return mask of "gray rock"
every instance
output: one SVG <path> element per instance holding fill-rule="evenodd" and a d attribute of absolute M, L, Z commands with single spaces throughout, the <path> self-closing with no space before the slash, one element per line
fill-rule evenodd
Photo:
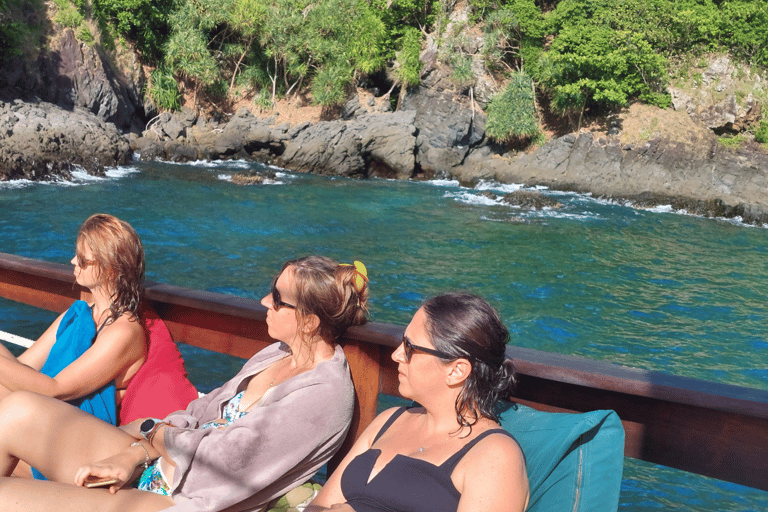
<path fill-rule="evenodd" d="M 0 180 L 24 178 L 34 180 L 70 178 L 72 169 L 80 167 L 92 174 L 103 175 L 104 168 L 124 164 L 129 160 L 131 153 L 127 137 L 123 136 L 112 123 L 107 123 L 86 110 L 79 108 L 65 110 L 49 103 L 41 102 L 30 104 L 18 101 L 11 103 L 0 101 Z"/>
<path fill-rule="evenodd" d="M 65 29 L 60 38 L 54 40 L 50 49 L 42 53 L 38 62 L 40 78 L 33 91 L 42 99 L 65 108 L 81 107 L 88 110 L 102 119 L 112 123 L 122 130 L 140 129 L 137 115 L 137 106 L 134 102 L 139 102 L 138 85 L 133 83 L 130 77 L 126 77 L 116 74 L 113 67 L 101 57 L 95 48 L 79 42 L 71 29 Z"/>
<path fill-rule="evenodd" d="M 538 191 L 532 190 L 518 190 L 507 194 L 502 197 L 502 202 L 525 209 L 534 209 L 538 210 L 546 208 L 558 208 L 562 206 L 557 200 L 553 199 Z"/>
<path fill-rule="evenodd" d="M 519 183 L 527 185 L 544 185 L 554 189 L 587 192 L 600 196 L 633 200 L 647 196 L 661 198 L 673 207 L 711 216 L 742 216 L 746 222 L 768 223 L 768 156 L 763 152 L 745 150 L 733 151 L 723 148 L 715 138 L 688 143 L 657 139 L 636 147 L 613 142 L 595 140 L 591 132 L 578 135 L 572 134 L 551 141 L 530 154 L 521 154 L 513 157 L 467 158 L 467 164 L 456 169 L 454 175 L 463 183 L 472 183 L 482 179 L 494 179 L 504 183 Z"/>
<path fill-rule="evenodd" d="M 160 116 L 157 124 L 158 128 L 164 136 L 171 140 L 175 140 L 186 135 L 186 127 L 181 117 L 164 111 Z"/>
<path fill-rule="evenodd" d="M 164 160 L 176 162 L 188 162 L 198 160 L 198 153 L 196 148 L 183 141 L 174 140 L 166 142 L 163 147 L 164 156 Z"/>
<path fill-rule="evenodd" d="M 388 115 L 379 114 L 363 116 L 350 121 L 334 121 L 300 125 L 290 130 L 285 145 L 285 151 L 277 161 L 279 165 L 300 172 L 366 177 L 379 176 L 405 179 L 412 176 L 415 166 L 415 155 L 416 129 L 414 125 L 414 112 L 401 112 Z"/>
<path fill-rule="evenodd" d="M 403 104 L 403 110 L 415 110 L 414 123 L 418 131 L 416 163 L 428 177 L 438 172 L 443 171 L 453 174 L 453 169 L 462 165 L 469 153 L 485 144 L 484 130 L 485 122 L 485 115 L 479 111 L 474 112 L 469 108 L 453 101 L 449 93 L 424 88 L 420 88 L 416 93 L 408 95 Z"/>
<path fill-rule="evenodd" d="M 681 81 L 669 87 L 673 106 L 677 110 L 684 110 L 693 118 L 699 120 L 718 134 L 739 132 L 746 129 L 760 119 L 761 107 L 757 97 L 766 95 L 765 82 L 746 65 L 732 62 L 728 55 L 716 55 L 709 58 L 706 69 L 702 73 L 702 83 L 696 83 Z"/>

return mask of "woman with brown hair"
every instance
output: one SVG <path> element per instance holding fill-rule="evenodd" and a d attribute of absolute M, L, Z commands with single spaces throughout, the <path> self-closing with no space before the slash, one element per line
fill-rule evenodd
<path fill-rule="evenodd" d="M 287 262 L 261 302 L 267 309 L 268 334 L 278 341 L 254 355 L 234 378 L 182 410 L 163 419 L 147 418 L 118 429 L 57 400 L 26 392 L 13 393 L 0 402 L 0 473 L 8 476 L 19 459 L 37 466 L 52 482 L 41 482 L 12 478 L 0 478 L 0 510 L 7 512 L 26 510 L 61 512 L 87 510 L 112 511 L 219 511 L 262 510 L 268 502 L 306 480 L 338 450 L 350 425 L 355 393 L 344 354 L 336 342 L 348 326 L 366 323 L 368 288 L 364 265 L 340 265 L 329 259 L 315 256 Z M 98 479 L 106 479 L 108 489 L 89 489 L 85 486 Z M 138 489 L 124 488 L 138 478 Z"/>
<path fill-rule="evenodd" d="M 497 400 L 511 396 L 516 378 L 510 361 L 505 360 L 505 348 L 510 336 L 495 310 L 482 298 L 468 293 L 439 295 L 426 301 L 406 328 L 402 343 L 391 356 L 398 364 L 399 393 L 420 405 L 410 408 L 393 408 L 382 413 L 369 425 L 305 512 L 332 510 L 336 512 L 384 512 L 394 510 L 401 512 L 472 512 L 477 511 L 522 512 L 526 509 L 529 493 L 524 456 L 516 440 L 499 426 L 496 412 Z"/>
<path fill-rule="evenodd" d="M 118 406 L 128 383 L 144 362 L 145 348 L 145 333 L 139 318 L 145 268 L 143 247 L 135 231 L 128 223 L 106 214 L 97 214 L 90 217 L 81 225 L 77 238 L 75 255 L 72 259 L 76 283 L 90 291 L 92 295 L 91 304 L 78 300 L 65 312 L 60 315 L 32 346 L 16 358 L 0 344 L 0 398 L 13 391 L 26 390 L 69 402 L 106 421 L 116 423 Z"/>

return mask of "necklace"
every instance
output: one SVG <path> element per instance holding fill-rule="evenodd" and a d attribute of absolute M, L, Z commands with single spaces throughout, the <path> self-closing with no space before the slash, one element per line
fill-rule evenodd
<path fill-rule="evenodd" d="M 271 391 L 274 381 L 271 381 L 266 391 L 262 395 L 262 396 L 251 402 L 246 406 L 241 402 L 238 406 L 238 412 L 245 412 L 251 407 L 259 402 Z"/>
<path fill-rule="evenodd" d="M 260 401 L 270 392 L 277 381 L 281 379 L 280 372 L 284 372 L 284 370 L 287 366 L 283 362 L 283 366 L 279 367 L 274 373 L 264 393 L 258 398 L 249 403 L 247 406 L 244 406 L 242 402 L 238 405 L 238 411 L 241 412 L 247 411 L 248 409 Z M 292 371 L 289 371 L 287 377 L 281 380 L 286 380 L 292 376 Z"/>
<path fill-rule="evenodd" d="M 436 447 L 442 444 L 451 439 L 450 435 L 444 439 L 441 440 L 433 443 L 426 446 L 420 445 L 418 451 L 420 453 L 424 452 L 424 451 L 434 447 Z"/>

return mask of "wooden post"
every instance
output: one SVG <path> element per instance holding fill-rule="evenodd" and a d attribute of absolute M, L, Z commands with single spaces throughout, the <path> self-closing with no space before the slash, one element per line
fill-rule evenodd
<path fill-rule="evenodd" d="M 377 413 L 377 400 L 379 388 L 380 366 L 379 367 L 380 350 L 379 346 L 355 340 L 344 340 L 342 344 L 349 366 L 355 388 L 356 399 L 352 422 L 344 443 L 339 451 L 328 464 L 328 474 L 332 473 L 366 427 L 375 417 Z"/>

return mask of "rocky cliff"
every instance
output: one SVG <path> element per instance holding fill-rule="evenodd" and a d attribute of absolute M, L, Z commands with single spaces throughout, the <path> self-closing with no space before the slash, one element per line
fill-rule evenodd
<path fill-rule="evenodd" d="M 630 120 L 638 125 L 638 116 L 617 115 L 610 132 L 569 134 L 555 139 L 529 153 L 519 153 L 497 146 L 485 137 L 485 116 L 478 103 L 458 93 L 430 47 L 424 50 L 422 84 L 401 97 L 399 111 L 391 112 L 387 101 L 363 103 L 353 96 L 337 120 L 292 125 L 258 117 L 244 107 L 226 120 L 207 118 L 190 109 L 160 115 L 144 131 L 145 111 L 138 95 L 140 76 L 136 62 L 115 66 L 115 58 L 76 40 L 71 30 L 64 30 L 39 57 L 32 68 L 25 62 L 0 75 L 0 179 L 66 177 L 75 164 L 93 173 L 126 162 L 134 152 L 143 159 L 182 161 L 242 158 L 275 164 L 294 171 L 365 178 L 374 177 L 417 179 L 454 176 L 468 186 L 482 179 L 538 185 L 627 199 L 643 205 L 665 203 L 706 215 L 740 216 L 749 222 L 768 223 L 768 161 L 765 151 L 755 144 L 736 151 L 720 145 L 713 131 L 737 130 L 759 114 L 764 80 L 718 56 L 711 58 L 698 83 L 678 84 L 672 89 L 678 110 L 685 113 L 685 122 L 656 123 L 656 117 L 643 115 L 634 137 L 628 138 Z M 750 78 L 749 92 L 732 77 Z M 722 89 L 708 97 L 706 85 Z"/>

